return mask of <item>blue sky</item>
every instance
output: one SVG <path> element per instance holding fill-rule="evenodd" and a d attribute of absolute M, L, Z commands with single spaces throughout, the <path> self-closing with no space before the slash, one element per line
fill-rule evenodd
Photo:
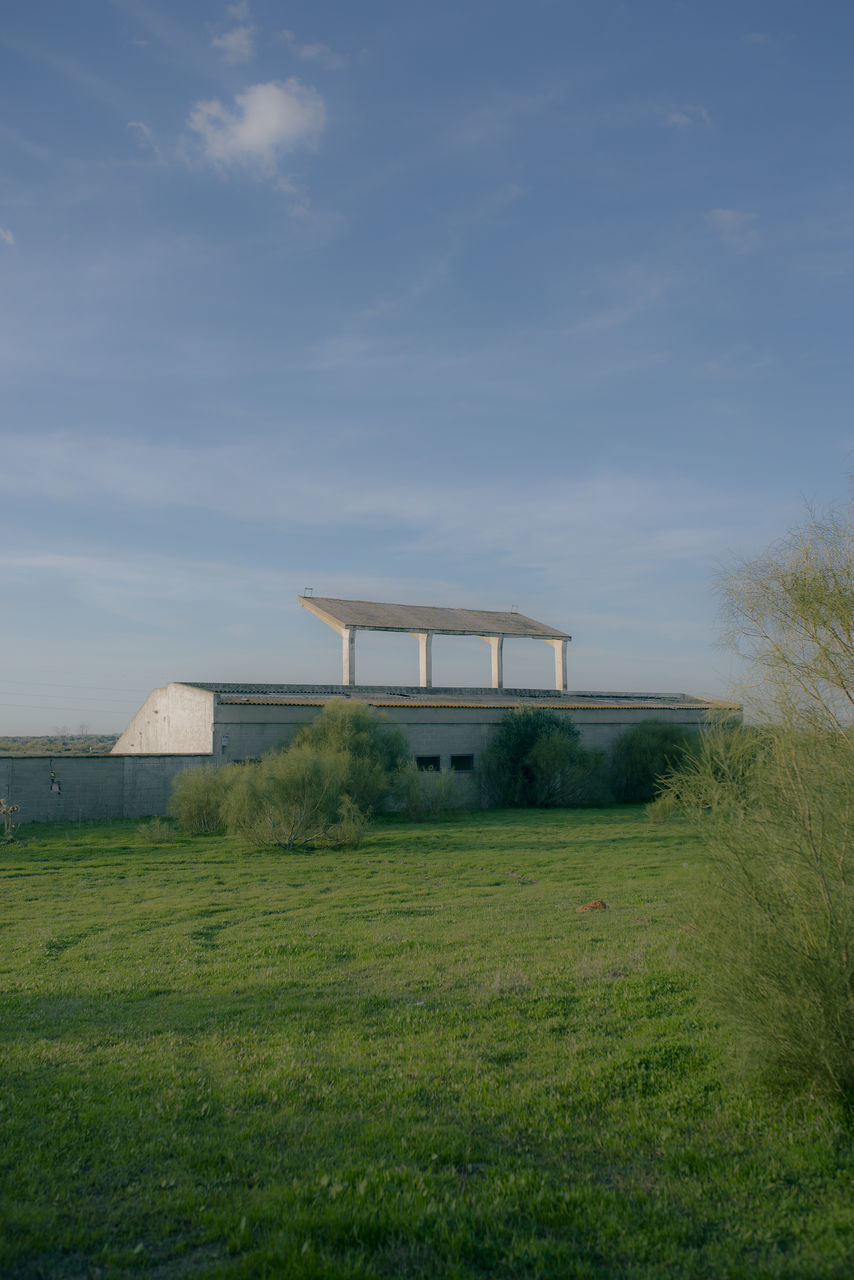
<path fill-rule="evenodd" d="M 122 728 L 150 689 L 171 679 L 340 680 L 339 641 L 294 600 L 305 585 L 321 595 L 503 609 L 511 607 L 571 632 L 570 687 L 724 693 L 738 673 L 716 643 L 715 571 L 734 554 L 750 555 L 798 520 L 804 504 L 844 499 L 851 469 L 851 327 L 854 209 L 850 3 L 553 0 L 171 3 L 155 0 L 38 1 L 6 9 L 0 36 L 0 323 L 2 486 L 0 505 L 0 733 Z M 417 648 L 407 637 L 362 637 L 357 652 L 360 681 L 414 681 Z M 435 642 L 436 683 L 486 683 L 489 651 L 479 642 Z M 551 650 L 508 647 L 507 683 L 549 684 Z"/>

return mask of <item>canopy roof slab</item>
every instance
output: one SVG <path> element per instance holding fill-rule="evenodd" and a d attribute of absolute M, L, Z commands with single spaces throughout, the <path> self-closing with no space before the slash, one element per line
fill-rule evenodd
<path fill-rule="evenodd" d="M 355 632 L 359 630 L 409 633 L 419 641 L 419 686 L 425 688 L 432 688 L 432 639 L 435 634 L 480 637 L 491 647 L 492 688 L 503 689 L 503 642 L 505 637 L 539 639 L 551 645 L 555 655 L 555 689 L 562 692 L 567 689 L 566 666 L 566 645 L 571 638 L 568 634 L 514 611 L 506 612 L 360 601 L 303 595 L 298 597 L 300 604 L 341 634 L 343 647 L 343 685 L 355 685 Z"/>

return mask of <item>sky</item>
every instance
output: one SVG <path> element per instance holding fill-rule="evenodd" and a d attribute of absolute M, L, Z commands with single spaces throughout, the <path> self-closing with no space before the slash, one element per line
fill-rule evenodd
<path fill-rule="evenodd" d="M 4 9 L 0 47 L 0 734 L 122 730 L 150 690 L 171 680 L 340 682 L 340 640 L 298 604 L 297 594 L 520 611 L 570 633 L 569 688 L 727 695 L 741 672 L 719 643 L 717 582 L 722 566 L 757 553 L 815 506 L 847 499 L 854 441 L 850 346 L 854 255 L 853 6 L 840 0 L 632 0 L 311 0 L 170 0 L 34 0 Z M 359 683 L 416 683 L 418 646 L 407 636 L 361 635 L 356 650 Z M 490 652 L 478 639 L 434 642 L 435 684 L 487 685 Z M 516 641 L 505 651 L 506 684 L 549 686 L 554 663 L 548 646 Z"/>

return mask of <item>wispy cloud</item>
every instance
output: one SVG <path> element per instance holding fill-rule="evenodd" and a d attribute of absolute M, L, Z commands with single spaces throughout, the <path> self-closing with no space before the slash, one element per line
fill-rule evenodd
<path fill-rule="evenodd" d="M 250 21 L 250 12 L 248 0 L 241 0 L 240 3 L 228 5 L 225 12 L 239 24 L 211 38 L 212 46 L 220 51 L 225 62 L 230 65 L 251 61 L 254 56 L 254 47 L 255 27 Z"/>
<path fill-rule="evenodd" d="M 254 40 L 255 28 L 251 25 L 243 25 L 212 37 L 212 45 L 222 53 L 223 59 L 229 65 L 251 61 L 254 55 Z"/>
<path fill-rule="evenodd" d="M 502 93 L 453 121 L 446 140 L 452 149 L 464 149 L 495 145 L 502 142 L 526 124 L 554 106 L 558 100 L 559 92 L 548 90 L 528 93 Z"/>
<path fill-rule="evenodd" d="M 751 212 L 729 208 L 714 208 L 705 214 L 705 222 L 720 235 L 730 246 L 741 251 L 746 251 L 758 245 L 759 237 L 756 225 L 757 215 Z"/>
<path fill-rule="evenodd" d="M 700 125 L 707 128 L 711 127 L 711 117 L 709 111 L 703 105 L 692 105 L 688 104 L 666 111 L 664 115 L 664 123 L 671 127 L 684 130 Z"/>
<path fill-rule="evenodd" d="M 768 32 L 749 32 L 742 35 L 742 42 L 749 45 L 758 46 L 769 46 L 774 43 L 774 39 Z"/>
<path fill-rule="evenodd" d="M 580 478 L 574 482 L 543 480 L 525 491 L 513 478 L 445 483 L 439 493 L 420 478 L 365 475 L 355 484 L 351 460 L 319 469 L 309 443 L 298 454 L 285 436 L 281 444 L 262 441 L 202 448 L 124 441 L 62 432 L 36 439 L 13 433 L 4 438 L 5 475 L 10 491 L 52 501 L 73 499 L 87 508 L 95 501 L 117 508 L 204 510 L 244 522 L 251 512 L 264 524 L 279 528 L 349 527 L 355 523 L 391 530 L 409 546 L 477 551 L 520 564 L 548 566 L 564 574 L 566 540 L 596 541 L 617 565 L 688 561 L 720 545 L 725 531 L 731 529 L 737 497 L 724 498 L 703 486 L 665 476 L 657 480 L 616 472 Z M 256 454 L 264 466 L 252 465 Z"/>
<path fill-rule="evenodd" d="M 300 624 L 289 617 L 288 600 L 308 582 L 322 594 L 444 603 L 476 599 L 485 609 L 511 603 L 586 637 L 587 651 L 576 646 L 577 687 L 609 687 L 601 680 L 650 688 L 673 684 L 675 663 L 691 656 L 684 680 L 700 688 L 711 682 L 700 651 L 715 632 L 709 582 L 731 546 L 764 545 L 773 529 L 790 522 L 791 511 L 773 511 L 753 487 L 723 489 L 688 475 L 613 470 L 519 481 L 519 477 L 444 476 L 440 484 L 402 467 L 359 466 L 353 449 L 330 448 L 327 434 L 314 452 L 304 433 L 206 448 L 126 441 L 66 432 L 34 439 L 21 433 L 3 443 L 7 488 L 21 501 L 67 522 L 75 507 L 100 510 L 112 529 L 110 550 L 30 538 L 0 545 L 0 571 L 18 590 L 46 594 L 59 592 L 78 602 L 81 619 L 90 605 L 115 618 L 139 624 L 168 659 L 164 678 L 200 678 L 199 655 L 226 643 L 227 619 L 212 637 L 198 637 L 197 614 L 229 584 L 229 613 L 250 631 L 216 669 L 247 679 L 247 654 L 258 653 L 274 624 L 297 637 Z M 140 515 L 217 531 L 209 561 L 140 550 L 131 535 L 123 547 L 123 513 L 134 527 Z M 232 528 L 244 532 L 252 521 L 264 529 L 267 545 L 289 545 L 289 566 L 233 550 Z M 334 679 L 336 650 L 328 651 L 329 671 L 313 674 L 310 639 L 290 679 Z M 347 550 L 366 534 L 382 541 L 368 569 Z M 628 630 L 633 638 L 630 655 L 616 643 L 606 662 L 598 651 Z"/>
<path fill-rule="evenodd" d="M 348 58 L 337 53 L 325 44 L 319 42 L 311 43 L 300 43 L 292 31 L 284 28 L 280 33 L 280 37 L 290 48 L 293 54 L 303 61 L 312 62 L 328 70 L 338 70 L 347 65 Z"/>
<path fill-rule="evenodd" d="M 18 129 L 11 126 L 7 123 L 0 123 L 0 137 L 23 153 L 38 159 L 45 160 L 49 159 L 51 155 L 50 149 L 34 142 Z"/>
<path fill-rule="evenodd" d="M 92 100 L 112 111 L 123 114 L 127 111 L 127 98 L 111 81 L 94 73 L 87 64 L 64 52 L 59 53 L 49 46 L 4 35 L 2 43 L 7 49 L 50 69 Z"/>
<path fill-rule="evenodd" d="M 595 336 L 626 325 L 649 310 L 662 297 L 666 282 L 663 277 L 645 276 L 630 270 L 624 279 L 618 279 L 609 282 L 609 291 L 618 295 L 614 301 L 595 308 L 569 326 L 566 332 L 568 336 L 577 337 Z"/>
<path fill-rule="evenodd" d="M 197 102 L 191 112 L 187 126 L 196 136 L 204 158 L 221 171 L 241 167 L 260 177 L 275 177 L 277 164 L 281 156 L 303 147 L 315 147 L 325 126 L 325 108 L 323 100 L 316 90 L 292 77 L 287 80 L 252 85 L 235 97 L 233 110 L 227 107 L 218 99 Z"/>
<path fill-rule="evenodd" d="M 142 148 L 151 152 L 159 159 L 163 158 L 160 148 L 154 138 L 152 131 L 148 125 L 140 121 L 128 121 L 127 128 L 134 131 L 134 135 Z"/>
<path fill-rule="evenodd" d="M 9 229 L 0 226 L 0 239 L 6 244 L 11 247 L 15 245 L 15 238 L 13 232 Z"/>

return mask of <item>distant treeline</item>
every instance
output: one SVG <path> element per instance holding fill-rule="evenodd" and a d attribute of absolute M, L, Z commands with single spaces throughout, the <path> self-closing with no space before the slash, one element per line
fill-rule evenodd
<path fill-rule="evenodd" d="M 104 754 L 109 753 L 117 741 L 119 735 L 111 734 L 71 734 L 69 735 L 17 736 L 0 736 L 0 756 L 63 755 L 73 755 Z"/>

